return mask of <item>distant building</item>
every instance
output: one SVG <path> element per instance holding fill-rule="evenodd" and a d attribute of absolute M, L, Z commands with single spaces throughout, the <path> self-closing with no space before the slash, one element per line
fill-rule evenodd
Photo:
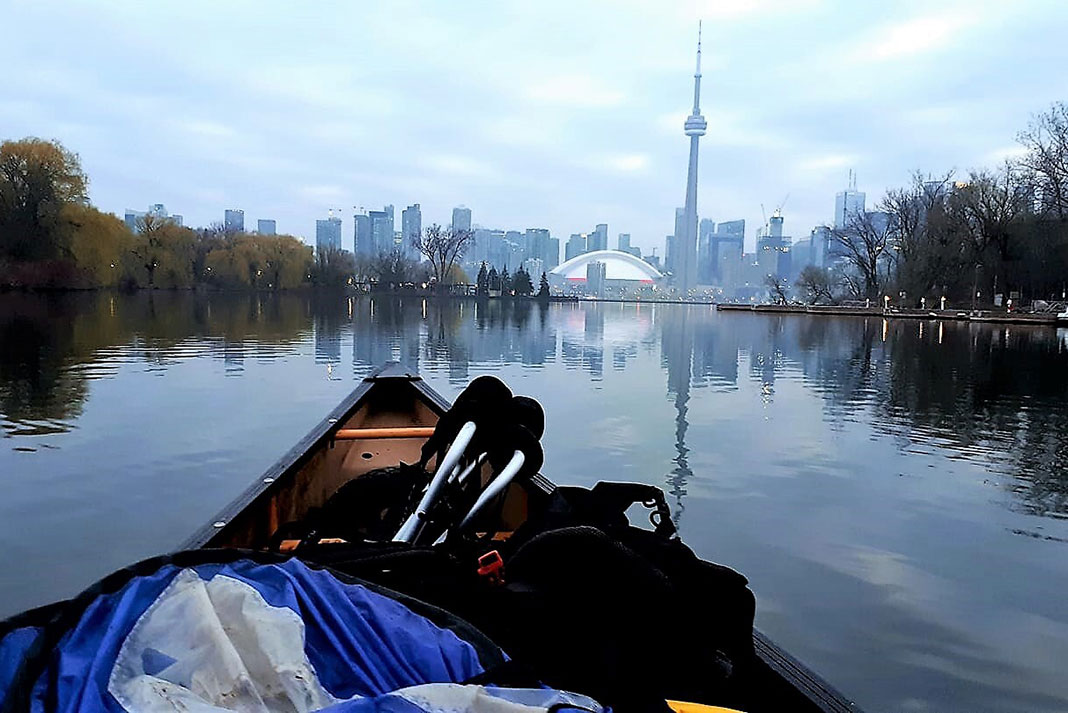
<path fill-rule="evenodd" d="M 276 235 L 276 221 L 272 219 L 257 219 L 257 232 L 261 235 Z"/>
<path fill-rule="evenodd" d="M 359 255 L 368 256 L 376 255 L 371 227 L 371 220 L 369 215 L 364 212 L 354 214 L 354 253 Z"/>
<path fill-rule="evenodd" d="M 472 214 L 471 209 L 461 205 L 454 208 L 452 212 L 452 227 L 456 230 L 470 230 L 472 226 Z"/>
<path fill-rule="evenodd" d="M 780 279 L 788 279 L 792 273 L 792 238 L 783 235 L 784 218 L 777 210 L 768 223 L 767 233 L 758 237 L 757 244 L 757 262 L 763 275 L 772 275 Z"/>
<path fill-rule="evenodd" d="M 725 262 L 740 263 L 742 258 L 744 247 L 745 220 L 723 221 L 717 225 L 714 232 L 708 236 L 709 283 L 724 286 L 730 284 L 727 273 L 724 269 Z"/>
<path fill-rule="evenodd" d="M 539 258 L 533 257 L 523 262 L 522 267 L 531 277 L 535 289 L 537 289 L 539 279 L 542 273 L 545 272 L 545 268 L 544 261 Z"/>
<path fill-rule="evenodd" d="M 605 285 L 607 274 L 607 267 L 605 262 L 597 261 L 592 261 L 587 264 L 586 269 L 586 286 L 587 294 L 594 297 L 603 298 L 605 295 Z"/>
<path fill-rule="evenodd" d="M 833 251 L 831 242 L 832 238 L 830 226 L 823 225 L 815 227 L 811 232 L 809 239 L 810 247 L 809 246 L 808 264 L 814 265 L 821 268 L 829 267 L 830 257 Z M 802 270 L 805 265 L 801 265 Z"/>
<path fill-rule="evenodd" d="M 641 258 L 641 254 L 640 249 L 631 245 L 631 237 L 629 233 L 619 233 L 617 246 L 620 251 L 628 253 L 636 257 Z"/>
<path fill-rule="evenodd" d="M 863 214 L 865 210 L 865 193 L 856 190 L 856 174 L 850 170 L 849 175 L 849 187 L 836 194 L 834 224 L 834 229 L 841 229 L 847 226 L 851 218 Z"/>
<path fill-rule="evenodd" d="M 565 262 L 587 252 L 587 236 L 584 234 L 572 234 L 565 246 Z"/>
<path fill-rule="evenodd" d="M 665 271 L 674 273 L 677 266 L 676 261 L 678 254 L 678 247 L 686 232 L 686 208 L 676 208 L 675 213 L 674 233 L 666 238 L 664 261 Z"/>
<path fill-rule="evenodd" d="M 224 229 L 228 232 L 244 232 L 244 211 L 240 209 L 226 209 L 224 213 Z"/>
<path fill-rule="evenodd" d="M 711 256 L 711 238 L 716 226 L 715 222 L 709 219 L 701 219 L 698 228 L 697 253 L 697 284 L 711 284 L 714 272 L 714 262 Z"/>
<path fill-rule="evenodd" d="M 550 237 L 548 250 L 544 259 L 547 269 L 552 269 L 560 264 L 560 239 L 555 237 Z"/>
<path fill-rule="evenodd" d="M 583 253 L 563 263 L 548 273 L 550 286 L 567 294 L 598 296 L 604 296 L 607 290 L 621 294 L 650 289 L 662 277 L 661 273 L 648 263 L 628 253 L 612 249 Z"/>
<path fill-rule="evenodd" d="M 169 214 L 163 203 L 151 204 L 146 211 L 139 211 L 127 209 L 124 215 L 124 222 L 130 231 L 135 233 L 139 232 L 139 220 L 146 216 L 151 216 L 155 218 L 168 220 L 179 226 L 184 225 L 184 220 L 182 215 L 173 215 Z"/>
<path fill-rule="evenodd" d="M 417 239 L 422 234 L 421 215 L 420 204 L 416 203 L 409 206 L 402 211 L 402 227 L 401 234 L 403 252 L 408 255 L 415 256 L 417 251 L 412 245 L 413 239 Z"/>
<path fill-rule="evenodd" d="M 505 231 L 504 243 L 505 259 L 503 265 L 513 270 L 518 268 L 519 265 L 530 256 L 527 249 L 527 242 L 524 233 L 513 230 Z"/>
<path fill-rule="evenodd" d="M 145 212 L 126 209 L 124 217 L 124 222 L 130 231 L 136 233 L 139 231 L 138 222 L 139 218 L 145 215 Z"/>
<path fill-rule="evenodd" d="M 586 251 L 590 252 L 608 249 L 608 224 L 597 224 L 594 231 L 587 235 L 587 240 Z"/>
<path fill-rule="evenodd" d="M 464 255 L 464 262 L 476 270 L 484 262 L 489 266 L 502 267 L 507 259 L 507 252 L 505 248 L 504 231 L 482 228 L 475 228 L 474 233 L 474 240 L 472 248 Z"/>
<path fill-rule="evenodd" d="M 174 223 L 179 226 L 184 226 L 184 216 L 180 214 L 170 214 L 170 220 Z"/>
<path fill-rule="evenodd" d="M 324 220 L 316 220 L 316 250 L 318 254 L 328 250 L 341 250 L 341 230 L 342 222 L 340 217 L 332 216 Z"/>
<path fill-rule="evenodd" d="M 525 233 L 529 257 L 533 259 L 539 259 L 547 269 L 551 269 L 559 263 L 559 242 L 551 237 L 549 230 L 542 228 L 528 228 Z"/>
<path fill-rule="evenodd" d="M 369 215 L 372 251 L 368 254 L 374 255 L 391 252 L 394 246 L 394 232 L 393 205 L 388 205 L 381 211 L 370 211 Z"/>

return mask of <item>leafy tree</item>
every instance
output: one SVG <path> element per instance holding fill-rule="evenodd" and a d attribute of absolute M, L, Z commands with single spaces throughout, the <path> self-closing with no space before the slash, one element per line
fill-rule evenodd
<path fill-rule="evenodd" d="M 508 271 L 507 265 L 505 266 L 500 274 L 500 281 L 501 287 L 500 287 L 502 295 L 513 295 L 513 280 Z"/>
<path fill-rule="evenodd" d="M 129 254 L 133 262 L 132 274 L 138 285 L 145 287 L 187 287 L 193 285 L 193 268 L 196 255 L 195 246 L 196 237 L 193 231 L 179 225 L 172 220 L 151 214 L 138 217 L 137 228 Z"/>
<path fill-rule="evenodd" d="M 546 273 L 543 271 L 540 281 L 537 295 L 539 299 L 547 300 L 551 296 L 550 288 Z"/>
<path fill-rule="evenodd" d="M 16 261 L 26 261 L 69 257 L 68 245 L 65 240 L 70 234 L 61 229 L 61 216 L 65 205 L 72 203 L 86 205 L 88 180 L 81 168 L 78 156 L 65 148 L 58 142 L 32 138 L 17 141 L 6 141 L 0 144 L 0 256 Z"/>
<path fill-rule="evenodd" d="M 79 203 L 69 203 L 63 207 L 61 216 L 67 235 L 63 240 L 69 247 L 70 254 L 81 274 L 84 287 L 111 287 L 120 285 L 127 276 L 123 257 L 131 248 L 133 238 L 124 222 L 113 215 Z"/>
<path fill-rule="evenodd" d="M 429 261 L 431 268 L 431 275 L 439 289 L 446 289 L 452 269 L 472 242 L 474 237 L 473 231 L 433 224 L 424 229 L 423 234 L 410 237 L 412 246 Z"/>
<path fill-rule="evenodd" d="M 513 279 L 513 289 L 516 295 L 523 296 L 530 296 L 534 290 L 531 278 L 528 272 L 521 266 Z"/>
<path fill-rule="evenodd" d="M 501 292 L 502 287 L 501 279 L 495 267 L 491 267 L 487 276 L 487 285 L 489 291 Z"/>
<path fill-rule="evenodd" d="M 476 294 L 480 296 L 488 295 L 489 285 L 488 279 L 489 279 L 486 263 L 483 261 L 480 266 L 480 268 L 476 278 Z"/>
<path fill-rule="evenodd" d="M 447 275 L 447 284 L 450 285 L 464 284 L 468 283 L 468 277 L 466 272 L 459 264 L 451 266 L 452 267 Z"/>

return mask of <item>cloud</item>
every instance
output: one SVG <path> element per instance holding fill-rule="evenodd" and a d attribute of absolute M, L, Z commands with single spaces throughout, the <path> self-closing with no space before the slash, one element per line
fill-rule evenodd
<path fill-rule="evenodd" d="M 486 162 L 466 156 L 457 154 L 437 154 L 426 157 L 426 165 L 431 169 L 443 174 L 460 177 L 474 177 L 483 178 L 495 176 L 497 172 L 493 166 Z"/>
<path fill-rule="evenodd" d="M 317 206 L 338 206 L 347 205 L 350 199 L 350 191 L 340 186 L 334 184 L 305 185 L 297 189 L 298 194 L 307 201 Z"/>
<path fill-rule="evenodd" d="M 952 38 L 973 23 L 972 16 L 959 11 L 936 15 L 929 15 L 882 27 L 874 31 L 858 51 L 859 59 L 881 61 L 912 57 L 937 50 L 946 50 L 951 43 Z"/>
<path fill-rule="evenodd" d="M 523 93 L 527 100 L 534 103 L 575 107 L 610 107 L 619 105 L 624 101 L 625 93 L 607 86 L 604 82 L 584 74 L 560 75 L 527 86 Z"/>
<path fill-rule="evenodd" d="M 208 120 L 187 120 L 176 122 L 176 126 L 182 131 L 199 136 L 213 138 L 230 138 L 236 134 L 233 128 L 222 123 Z"/>
<path fill-rule="evenodd" d="M 796 171 L 802 173 L 818 173 L 839 172 L 844 169 L 856 166 L 859 159 L 858 154 L 827 154 L 811 156 L 800 160 L 796 165 Z"/>
<path fill-rule="evenodd" d="M 985 161 L 992 164 L 1000 164 L 1006 161 L 1020 158 L 1027 153 L 1027 149 L 1020 145 L 1009 145 L 993 150 L 986 154 Z"/>
<path fill-rule="evenodd" d="M 649 156 L 642 154 L 626 154 L 607 158 L 605 163 L 608 167 L 617 172 L 624 173 L 632 173 L 644 170 L 649 164 Z"/>

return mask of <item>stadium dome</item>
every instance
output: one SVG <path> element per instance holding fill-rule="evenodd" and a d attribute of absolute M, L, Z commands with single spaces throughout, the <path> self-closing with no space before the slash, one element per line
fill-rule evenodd
<path fill-rule="evenodd" d="M 586 281 L 587 267 L 591 262 L 600 262 L 605 264 L 605 280 L 616 280 L 652 282 L 662 279 L 662 274 L 648 263 L 632 254 L 616 250 L 601 250 L 581 254 L 559 265 L 551 271 L 551 275 L 571 281 Z"/>

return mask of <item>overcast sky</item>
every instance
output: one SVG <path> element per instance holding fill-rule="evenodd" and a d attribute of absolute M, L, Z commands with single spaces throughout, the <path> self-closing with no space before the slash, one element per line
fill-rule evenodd
<path fill-rule="evenodd" d="M 703 112 L 709 121 L 700 156 L 699 213 L 715 220 L 746 218 L 749 246 L 763 218 L 785 198 L 786 232 L 797 238 L 832 218 L 834 195 L 854 167 L 871 204 L 887 187 L 903 184 L 913 169 L 934 172 L 994 165 L 1015 150 L 1015 134 L 1037 112 L 1066 97 L 1068 1 L 912 2 L 745 0 L 694 2 L 543 0 L 468 2 L 70 2 L 0 0 L 0 138 L 36 136 L 59 139 L 82 157 L 94 204 L 113 213 L 161 202 L 195 226 L 217 221 L 226 207 L 244 208 L 247 228 L 261 217 L 277 218 L 279 231 L 314 238 L 314 220 L 342 208 L 345 245 L 351 247 L 353 206 L 394 206 L 422 203 L 424 224 L 450 221 L 452 206 L 466 203 L 476 224 L 507 229 L 547 227 L 561 239 L 607 221 L 611 236 L 628 231 L 643 250 L 662 247 L 684 195 L 688 143 L 681 126 L 691 104 L 697 18 L 704 18 Z"/>

